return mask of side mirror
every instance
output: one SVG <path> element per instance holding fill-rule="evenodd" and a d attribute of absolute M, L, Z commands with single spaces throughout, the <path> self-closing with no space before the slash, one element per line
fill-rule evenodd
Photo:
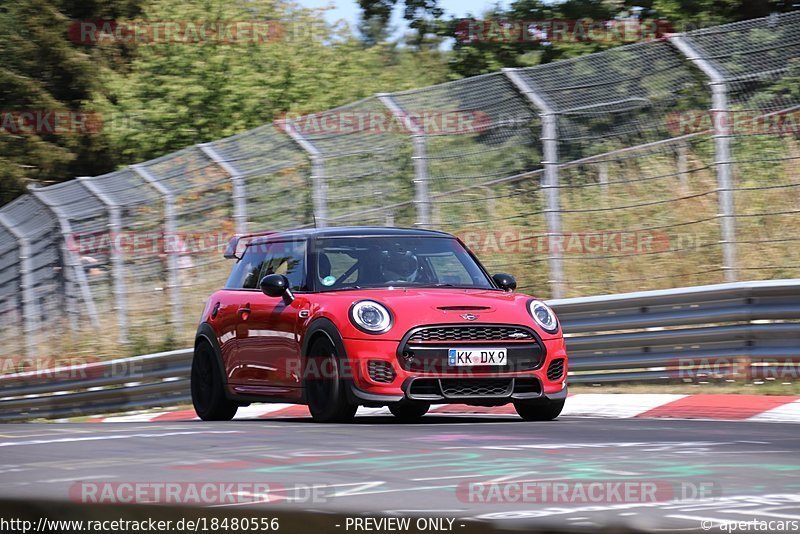
<path fill-rule="evenodd" d="M 292 302 L 294 298 L 289 286 L 290 286 L 289 281 L 286 276 L 278 274 L 265 275 L 260 282 L 260 290 L 266 295 L 272 297 L 282 297 L 287 304 Z"/>
<path fill-rule="evenodd" d="M 514 277 L 508 274 L 504 273 L 498 273 L 494 275 L 493 274 L 492 278 L 496 285 L 501 289 L 508 292 L 512 291 L 516 289 L 517 285 L 516 281 Z"/>

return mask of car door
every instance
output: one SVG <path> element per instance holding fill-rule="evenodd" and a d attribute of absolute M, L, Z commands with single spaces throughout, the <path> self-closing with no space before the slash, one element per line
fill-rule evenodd
<path fill-rule="evenodd" d="M 300 348 L 298 335 L 299 313 L 307 299 L 298 298 L 288 304 L 282 297 L 269 297 L 259 290 L 253 292 L 248 300 L 248 311 L 240 320 L 242 334 L 237 350 L 244 383 L 252 392 L 278 396 L 293 396 L 301 385 L 299 372 Z M 305 267 L 305 241 L 297 242 L 278 242 L 270 244 L 258 280 L 269 274 L 284 274 L 289 280 L 292 291 L 304 291 L 306 282 Z"/>
<path fill-rule="evenodd" d="M 236 390 L 238 385 L 246 384 L 254 379 L 253 370 L 243 361 L 243 355 L 252 349 L 251 345 L 257 342 L 250 334 L 250 320 L 253 298 L 259 294 L 258 284 L 260 274 L 269 260 L 265 245 L 248 245 L 233 270 L 226 284 L 226 295 L 224 307 L 219 310 L 219 314 L 224 316 L 227 323 L 231 324 L 232 335 L 228 335 L 223 352 L 223 358 L 229 384 Z"/>

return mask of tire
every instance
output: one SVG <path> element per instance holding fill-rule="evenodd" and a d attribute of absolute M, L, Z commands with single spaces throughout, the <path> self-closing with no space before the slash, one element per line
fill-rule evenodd
<path fill-rule="evenodd" d="M 390 411 L 399 421 L 406 422 L 414 422 L 418 421 L 427 413 L 430 408 L 430 404 L 426 403 L 404 400 L 397 403 L 393 403 L 388 406 Z"/>
<path fill-rule="evenodd" d="M 203 421 L 227 421 L 232 419 L 236 413 L 238 405 L 228 399 L 225 393 L 224 385 L 216 359 L 216 355 L 210 345 L 206 342 L 199 342 L 195 349 L 191 371 L 191 390 L 192 402 L 196 413 Z"/>
<path fill-rule="evenodd" d="M 564 406 L 565 400 L 561 400 L 553 401 L 544 399 L 538 399 L 531 401 L 515 401 L 514 405 L 517 412 L 525 421 L 547 421 L 556 419 L 560 414 Z"/>
<path fill-rule="evenodd" d="M 307 371 L 304 380 L 304 388 L 309 410 L 314 421 L 320 423 L 345 423 L 353 420 L 358 407 L 348 401 L 345 381 L 341 376 L 341 360 L 333 344 L 326 338 L 320 338 L 312 343 L 307 356 Z"/>

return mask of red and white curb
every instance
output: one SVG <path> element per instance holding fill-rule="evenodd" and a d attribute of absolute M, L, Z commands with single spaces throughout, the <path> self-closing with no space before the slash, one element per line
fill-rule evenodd
<path fill-rule="evenodd" d="M 576 394 L 568 397 L 562 415 L 567 416 L 619 418 L 651 418 L 734 420 L 800 423 L 800 397 L 791 396 L 645 394 Z M 235 419 L 270 419 L 308 417 L 309 413 L 305 406 L 286 404 L 255 404 L 238 410 Z M 162 421 L 188 421 L 197 419 L 193 410 L 171 410 L 167 411 L 90 418 L 89 422 L 139 422 Z M 514 408 L 511 404 L 498 407 L 476 407 L 464 405 L 433 405 L 429 413 L 438 414 L 516 415 Z M 389 415 L 388 408 L 368 408 L 360 407 L 356 416 L 368 416 Z"/>

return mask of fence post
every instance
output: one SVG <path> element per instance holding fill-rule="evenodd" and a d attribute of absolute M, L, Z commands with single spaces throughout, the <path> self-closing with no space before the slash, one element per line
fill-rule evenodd
<path fill-rule="evenodd" d="M 227 173 L 231 179 L 233 192 L 234 217 L 236 233 L 242 234 L 247 232 L 247 224 L 246 185 L 244 180 L 244 176 L 234 165 L 227 161 L 217 152 L 212 143 L 205 143 L 196 145 L 203 153 Z"/>
<path fill-rule="evenodd" d="M 32 259 L 30 242 L 3 213 L 0 213 L 0 226 L 5 227 L 10 234 L 17 240 L 19 247 L 20 275 L 20 281 L 22 297 L 22 304 L 23 330 L 25 341 L 26 356 L 33 358 L 36 354 L 36 345 L 34 337 L 38 324 L 37 314 L 35 308 L 35 302 Z"/>
<path fill-rule="evenodd" d="M 170 250 L 168 244 L 177 237 L 177 227 L 175 213 L 175 202 L 174 193 L 143 166 L 138 164 L 129 167 L 164 197 L 164 213 L 165 252 L 167 256 L 168 284 L 170 299 L 171 312 L 170 316 L 173 330 L 177 331 L 183 319 L 181 305 L 180 279 L 179 279 L 177 250 Z"/>
<path fill-rule="evenodd" d="M 112 238 L 110 242 L 112 268 L 114 301 L 113 306 L 117 313 L 118 333 L 118 341 L 123 344 L 128 342 L 127 294 L 125 286 L 125 267 L 124 258 L 119 246 L 118 238 L 121 231 L 121 218 L 120 207 L 92 183 L 90 177 L 77 177 L 78 181 L 93 195 L 107 207 L 109 218 L 109 228 Z"/>
<path fill-rule="evenodd" d="M 676 147 L 677 169 L 679 176 L 679 183 L 682 192 L 686 193 L 689 189 L 689 179 L 688 156 L 688 147 L 686 143 L 681 143 Z"/>
<path fill-rule="evenodd" d="M 389 110 L 393 116 L 401 120 L 406 128 L 411 134 L 413 149 L 413 154 L 412 158 L 414 165 L 415 202 L 417 214 L 417 225 L 421 227 L 427 227 L 431 225 L 429 182 L 426 139 L 424 129 L 387 93 L 380 93 L 375 95 Z"/>
<path fill-rule="evenodd" d="M 731 173 L 732 167 L 730 145 L 728 95 L 727 83 L 723 74 L 712 62 L 704 58 L 683 34 L 668 37 L 669 42 L 710 79 L 709 83 L 712 93 L 712 107 L 711 111 L 714 125 L 715 157 L 721 224 L 721 236 L 724 278 L 728 282 L 737 281 L 737 271 L 735 227 L 735 211 Z"/>
<path fill-rule="evenodd" d="M 545 212 L 548 240 L 548 259 L 552 298 L 564 298 L 564 287 L 563 256 L 560 246 L 552 246 L 556 239 L 562 236 L 560 209 L 560 194 L 558 152 L 557 118 L 556 111 L 517 73 L 516 69 L 504 68 L 503 72 L 516 88 L 539 110 L 542 123 L 542 130 L 541 139 L 543 147 L 543 155 L 544 179 L 542 185 L 546 203 Z"/>
<path fill-rule="evenodd" d="M 300 133 L 287 118 L 278 122 L 287 134 L 304 150 L 308 153 L 311 159 L 312 167 L 311 177 L 313 190 L 312 196 L 315 225 L 318 228 L 328 227 L 327 195 L 327 184 L 325 176 L 324 163 L 324 157 L 319 149 L 315 146 Z"/>
<path fill-rule="evenodd" d="M 66 259 L 68 266 L 74 274 L 91 323 L 94 328 L 98 328 L 99 324 L 96 309 L 87 280 L 86 275 L 77 253 L 68 246 L 72 232 L 72 228 L 68 218 L 60 209 L 49 203 L 35 187 L 29 186 L 29 190 L 54 216 L 57 220 L 61 229 L 62 239 L 62 252 Z M 77 325 L 73 320 L 72 325 L 73 329 L 77 329 Z"/>
<path fill-rule="evenodd" d="M 604 160 L 598 164 L 598 175 L 599 181 L 602 201 L 605 206 L 609 200 L 609 169 L 608 162 Z"/>

